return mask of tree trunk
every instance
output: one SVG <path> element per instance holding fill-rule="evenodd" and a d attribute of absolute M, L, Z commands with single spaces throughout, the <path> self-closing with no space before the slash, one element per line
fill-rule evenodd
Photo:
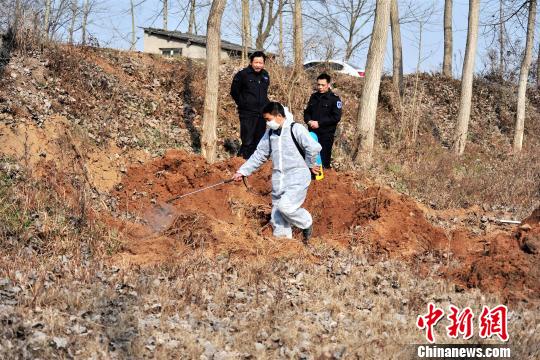
<path fill-rule="evenodd" d="M 537 55 L 537 63 L 536 72 L 537 88 L 540 89 L 540 41 L 539 43 L 539 47 Z"/>
<path fill-rule="evenodd" d="M 131 51 L 135 50 L 136 40 L 135 18 L 134 9 L 134 5 L 133 0 L 130 0 L 131 6 L 131 23 L 132 27 L 131 40 L 130 49 Z"/>
<path fill-rule="evenodd" d="M 168 0 L 163 0 L 163 28 L 166 32 L 168 29 Z"/>
<path fill-rule="evenodd" d="M 86 39 L 87 21 L 89 13 L 89 0 L 84 0 L 83 11 L 82 31 L 82 40 L 81 42 L 84 47 L 86 44 Z"/>
<path fill-rule="evenodd" d="M 195 28 L 195 16 L 196 4 L 196 0 L 190 0 L 190 14 L 188 28 L 188 32 L 189 34 L 193 34 L 196 33 Z"/>
<path fill-rule="evenodd" d="M 423 39 L 423 28 L 424 24 L 421 20 L 419 23 L 419 35 L 418 50 L 416 71 L 415 78 L 413 95 L 412 100 L 411 113 L 407 117 L 411 124 L 410 143 L 415 144 L 417 140 L 418 129 L 419 125 L 419 118 L 417 102 L 418 96 L 418 89 L 420 70 Z"/>
<path fill-rule="evenodd" d="M 443 69 L 443 76 L 452 77 L 452 53 L 453 49 L 452 30 L 452 0 L 445 0 L 444 19 L 444 46 Z"/>
<path fill-rule="evenodd" d="M 206 55 L 207 63 L 206 92 L 204 104 L 204 110 L 202 132 L 202 154 L 209 164 L 215 162 L 217 149 L 217 113 L 219 85 L 219 76 L 220 54 L 221 21 L 225 6 L 227 0 L 213 0 L 210 11 L 207 24 L 207 38 Z"/>
<path fill-rule="evenodd" d="M 263 0 L 259 0 L 260 8 L 260 16 L 259 21 L 257 25 L 257 37 L 255 43 L 255 48 L 260 49 L 264 46 L 260 45 L 262 41 L 263 43 L 262 35 L 264 22 L 266 18 L 267 12 L 267 8 L 266 8 L 270 1 L 270 4 L 273 4 L 273 0 Z M 267 17 L 272 17 L 271 9 L 271 8 L 270 7 L 270 12 Z M 273 6 L 269 5 L 269 7 Z"/>
<path fill-rule="evenodd" d="M 251 23 L 250 19 L 249 0 L 242 0 L 242 43 L 243 47 L 242 56 L 243 63 L 247 63 L 248 53 L 251 46 Z"/>
<path fill-rule="evenodd" d="M 284 62 L 284 52 L 283 31 L 283 14 L 284 0 L 278 0 L 280 1 L 280 5 L 279 6 L 281 10 L 280 9 L 279 16 L 279 60 L 282 65 Z M 539 83 L 540 85 L 540 81 L 539 79 Z"/>
<path fill-rule="evenodd" d="M 353 48 L 354 32 L 349 30 L 349 33 L 348 38 L 346 44 L 345 52 L 344 57 L 344 61 L 347 62 L 349 61 L 351 57 L 353 52 Z M 330 59 L 326 59 L 324 60 L 328 60 Z"/>
<path fill-rule="evenodd" d="M 455 134 L 454 151 L 456 155 L 462 155 L 465 149 L 468 132 L 468 127 L 470 116 L 474 66 L 477 44 L 479 12 L 479 6 L 480 0 L 470 0 L 469 5 L 468 27 L 465 56 L 462 73 L 461 92 L 460 103 Z"/>
<path fill-rule="evenodd" d="M 399 13 L 398 4 L 397 0 L 392 0 L 391 3 L 390 15 L 391 27 L 392 40 L 393 58 L 393 83 L 395 88 L 401 96 L 403 93 L 403 71 L 402 48 L 400 29 L 399 18 Z"/>
<path fill-rule="evenodd" d="M 295 0 L 294 5 L 294 41 L 294 68 L 295 72 L 299 72 L 303 66 L 303 36 L 302 13 L 302 7 L 301 0 Z"/>
<path fill-rule="evenodd" d="M 75 24 L 78 8 L 77 0 L 71 0 L 70 9 L 71 7 L 71 15 L 70 24 L 68 29 L 69 39 L 69 44 L 73 44 L 73 39 Z"/>
<path fill-rule="evenodd" d="M 377 107 L 379 90 L 386 46 L 387 42 L 387 31 L 389 23 L 390 13 L 390 6 L 391 0 L 377 0 L 376 5 L 374 24 L 367 58 L 366 75 L 358 115 L 358 138 L 353 157 L 355 162 L 367 165 L 371 164 L 373 148 Z"/>
<path fill-rule="evenodd" d="M 43 37 L 44 39 L 48 39 L 49 33 L 50 24 L 51 4 L 51 0 L 46 0 L 45 3 L 45 12 L 44 16 L 43 33 Z"/>
<path fill-rule="evenodd" d="M 498 70 L 501 81 L 501 83 L 505 73 L 504 60 L 505 56 L 504 55 L 504 15 L 503 0 L 499 0 L 499 14 L 500 18 L 499 23 L 499 70 Z"/>
<path fill-rule="evenodd" d="M 15 34 L 15 37 L 18 31 L 20 15 L 20 0 L 16 0 L 15 3 L 14 15 L 13 26 L 13 30 Z"/>
<path fill-rule="evenodd" d="M 264 45 L 267 40 L 270 36 L 273 28 L 275 24 L 278 19 L 279 15 L 282 11 L 285 4 L 282 0 L 278 1 L 278 7 L 276 11 L 274 11 L 274 6 L 275 0 L 264 0 L 260 1 L 261 7 L 261 16 L 258 23 L 257 29 L 256 48 L 259 49 L 264 49 Z"/>
<path fill-rule="evenodd" d="M 19 26 L 19 19 L 21 15 L 20 10 L 20 0 L 15 0 L 15 15 L 13 21 L 13 29 L 16 33 Z"/>
<path fill-rule="evenodd" d="M 41 19 L 40 12 L 38 11 L 32 11 L 31 13 L 33 17 L 33 21 L 31 22 L 33 25 L 32 33 L 37 34 L 41 31 L 42 31 L 41 26 Z"/>
<path fill-rule="evenodd" d="M 529 70 L 532 58 L 532 50 L 534 37 L 536 16 L 537 0 L 529 0 L 529 12 L 527 30 L 527 35 L 525 49 L 525 54 L 521 64 L 518 91 L 517 113 L 513 146 L 513 150 L 516 154 L 522 151 L 524 127 L 526 100 L 526 92 L 528 81 Z"/>

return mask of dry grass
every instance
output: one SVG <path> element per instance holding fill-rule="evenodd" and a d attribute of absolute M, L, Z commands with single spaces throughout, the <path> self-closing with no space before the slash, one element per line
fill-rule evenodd
<path fill-rule="evenodd" d="M 114 268 L 107 257 L 121 251 L 122 234 L 95 216 L 104 208 L 100 198 L 94 199 L 81 173 L 48 172 L 40 181 L 30 176 L 29 169 L 3 158 L 0 173 L 0 357 L 5 358 L 155 358 L 397 358 L 409 358 L 411 344 L 425 341 L 415 324 L 416 316 L 425 312 L 425 303 L 432 301 L 445 308 L 450 302 L 460 307 L 472 306 L 476 313 L 481 305 L 496 305 L 502 300 L 474 289 L 458 293 L 452 284 L 440 279 L 436 263 L 428 275 L 418 278 L 419 269 L 399 262 L 379 258 L 361 242 L 362 229 L 352 231 L 348 251 L 320 244 L 297 259 L 265 253 L 270 248 L 255 242 L 252 247 L 258 261 L 246 262 L 222 252 L 210 257 L 200 241 L 206 230 L 197 228 L 196 237 L 186 238 L 179 234 L 177 240 L 195 249 L 179 262 L 148 268 Z M 510 89 L 502 102 L 486 84 L 477 84 L 470 143 L 465 157 L 457 160 L 447 149 L 454 108 L 456 84 L 425 75 L 408 82 L 401 108 L 391 93 L 382 88 L 375 164 L 365 176 L 386 183 L 437 208 L 464 207 L 475 204 L 503 208 L 522 218 L 536 205 L 539 197 L 538 118 L 532 107 L 529 112 L 526 150 L 520 158 L 509 157 L 510 121 L 515 111 Z M 118 142 L 118 147 L 144 149 L 158 155 L 165 147 L 184 147 L 194 151 L 203 105 L 203 66 L 107 50 L 54 48 L 34 56 L 48 57 L 48 83 L 29 90 L 39 104 L 48 98 L 66 100 L 59 109 L 95 142 L 86 146 L 102 145 L 109 141 Z M 539 358 L 538 303 L 510 304 L 510 344 L 515 358 L 532 359 Z M 349 157 L 362 82 L 337 76 L 336 89 L 344 101 L 345 111 L 336 151 L 336 162 L 340 168 L 354 168 Z M 312 79 L 305 74 L 293 79 L 290 70 L 271 65 L 272 97 L 289 105 L 299 120 L 312 87 Z M 224 90 L 221 100 L 219 138 L 237 138 L 237 120 L 233 102 Z M 221 79 L 223 89 L 228 89 L 232 76 L 231 66 L 225 66 Z M 267 215 L 267 209 L 245 209 L 256 220 Z M 2 113 L 8 121 L 19 121 L 24 112 Z M 1 96 L 11 99 L 7 79 Z M 442 341 L 447 342 L 442 327 L 438 331 Z M 24 109 L 22 96 L 14 106 Z M 532 94 L 531 104 L 538 106 L 537 96 Z M 46 118 L 52 110 L 34 115 Z M 276 241 L 274 252 L 279 253 L 281 244 Z M 222 142 L 220 154 L 227 156 Z M 438 91 L 427 91 L 436 84 Z"/>
<path fill-rule="evenodd" d="M 510 86 L 502 87 L 479 80 L 475 83 L 469 139 L 464 156 L 457 158 L 451 150 L 455 115 L 457 111 L 459 90 L 457 81 L 447 81 L 436 76 L 421 74 L 418 87 L 415 93 L 416 77 L 409 77 L 404 96 L 400 99 L 392 88 L 389 79 L 383 79 L 377 121 L 376 148 L 373 165 L 363 174 L 368 178 L 387 184 L 399 191 L 413 196 L 425 203 L 440 209 L 460 208 L 479 205 L 491 210 L 503 210 L 518 218 L 523 218 L 540 205 L 540 162 L 537 155 L 540 148 L 540 118 L 533 101 L 529 104 L 526 123 L 526 139 L 522 153 L 518 156 L 513 155 L 511 149 L 516 98 Z M 335 162 L 338 168 L 360 170 L 351 162 L 350 155 L 353 150 L 356 107 L 346 111 L 335 151 Z M 537 90 L 531 89 L 529 95 L 534 100 L 537 96 Z M 358 91 L 348 95 L 358 99 Z"/>
<path fill-rule="evenodd" d="M 218 358 L 349 358 L 368 359 L 409 357 L 414 343 L 424 342 L 422 332 L 415 327 L 416 317 L 424 312 L 428 301 L 445 308 L 451 303 L 460 307 L 471 306 L 476 313 L 483 304 L 493 306 L 501 302 L 496 296 L 487 296 L 476 290 L 456 292 L 453 285 L 437 278 L 439 269 L 435 265 L 428 276 L 418 278 L 416 270 L 400 262 L 375 258 L 361 246 L 352 245 L 347 251 L 321 243 L 305 253 L 310 256 L 295 259 L 287 257 L 269 259 L 262 256 L 255 262 L 247 262 L 221 254 L 210 258 L 202 251 L 196 251 L 177 262 L 144 269 L 120 269 L 109 265 L 102 258 L 114 245 L 113 236 L 93 220 L 77 221 L 81 214 L 69 206 L 69 199 L 60 198 L 53 184 L 28 179 L 22 170 L 5 160 L 1 171 L 0 194 L 3 204 L 15 204 L 0 211 L 2 254 L 0 258 L 0 354 L 5 358 L 105 357 L 128 358 L 154 357 L 161 358 Z M 537 304 L 510 304 L 510 347 L 517 358 L 532 359 L 540 354 L 538 332 L 534 330 Z M 442 325 L 436 334 L 447 343 Z M 473 342 L 490 342 L 475 338 Z"/>
<path fill-rule="evenodd" d="M 411 344 L 425 342 L 422 332 L 415 327 L 416 316 L 425 313 L 425 304 L 430 301 L 445 309 L 451 303 L 459 307 L 471 306 L 476 313 L 484 303 L 493 307 L 500 301 L 476 291 L 456 294 L 450 284 L 430 278 L 417 279 L 403 264 L 386 261 L 370 264 L 364 257 L 348 252 L 336 255 L 332 249 L 319 249 L 319 254 L 325 261 L 318 265 L 292 260 L 248 264 L 224 258 L 214 260 L 199 256 L 186 259 L 180 263 L 141 271 L 123 270 L 96 265 L 84 268 L 72 261 L 56 263 L 55 267 L 30 269 L 28 265 L 17 263 L 17 272 L 1 266 L 0 278 L 6 277 L 22 290 L 13 298 L 16 304 L 2 307 L 0 353 L 40 357 L 67 356 L 86 357 L 94 355 L 125 358 L 135 357 L 182 358 L 216 357 L 223 358 L 347 358 L 368 359 L 391 358 L 399 359 L 411 357 Z M 509 345 L 515 358 L 532 359 L 538 356 L 538 332 L 534 331 L 536 307 L 511 306 Z M 437 329 L 438 340 L 447 342 L 442 322 Z M 66 339 L 65 348 L 56 349 L 54 337 Z M 475 337 L 471 342 L 490 343 Z M 36 336 L 38 332 L 45 334 L 43 338 Z"/>
<path fill-rule="evenodd" d="M 0 222 L 0 237 L 2 241 L 2 251 L 5 256 L 18 257 L 32 254 L 46 263 L 51 257 L 76 255 L 82 258 L 94 256 L 100 257 L 118 251 L 120 244 L 116 231 L 95 220 L 92 207 L 98 205 L 94 202 L 90 203 L 90 190 L 86 188 L 80 175 L 67 176 L 56 169 L 52 169 L 51 176 L 38 180 L 31 177 L 27 169 L 9 160 L 3 159 L 0 163 Z"/>
<path fill-rule="evenodd" d="M 540 161 L 535 160 L 536 155 L 527 150 L 519 157 L 503 153 L 495 158 L 491 154 L 473 150 L 462 158 L 458 158 L 434 145 L 430 147 L 418 147 L 404 155 L 392 150 L 381 150 L 372 170 L 378 180 L 389 184 L 400 192 L 413 196 L 426 204 L 439 209 L 466 208 L 475 205 L 481 205 L 487 210 L 501 210 L 512 214 L 518 219 L 523 219 L 540 205 Z M 393 159 L 388 161 L 382 159 Z"/>

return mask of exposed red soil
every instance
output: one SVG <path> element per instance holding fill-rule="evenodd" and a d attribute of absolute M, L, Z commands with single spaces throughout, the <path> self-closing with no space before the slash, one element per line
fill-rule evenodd
<path fill-rule="evenodd" d="M 177 200 L 169 207 L 164 204 L 166 200 L 228 179 L 244 160 L 238 158 L 208 166 L 202 158 L 172 149 L 161 158 L 129 169 L 116 193 L 121 211 L 129 211 L 143 220 L 141 225 L 132 225 L 125 229 L 131 240 L 125 244 L 126 252 L 119 257 L 128 263 L 147 264 L 172 260 L 190 251 L 202 250 L 215 254 L 225 254 L 255 259 L 279 256 L 305 257 L 318 261 L 300 242 L 273 238 L 269 224 L 271 201 L 269 194 L 271 170 L 269 163 L 249 179 L 250 192 L 240 183 L 226 184 Z M 369 186 L 361 192 L 356 186 L 361 180 L 352 174 L 329 171 L 323 181 L 312 183 L 305 206 L 314 216 L 315 243 L 325 242 L 332 246 L 345 247 L 360 245 L 372 254 L 409 261 L 417 260 L 427 254 L 433 254 L 440 260 L 449 259 L 458 260 L 458 267 L 449 261 L 442 274 L 467 287 L 478 287 L 486 291 L 499 292 L 509 299 L 538 298 L 540 293 L 538 262 L 538 253 L 528 253 L 523 250 L 523 238 L 532 239 L 540 233 L 540 228 L 534 214 L 526 222 L 531 224 L 524 230 L 497 230 L 484 236 L 475 236 L 465 229 L 449 232 L 430 223 L 421 207 L 412 199 L 385 187 Z"/>

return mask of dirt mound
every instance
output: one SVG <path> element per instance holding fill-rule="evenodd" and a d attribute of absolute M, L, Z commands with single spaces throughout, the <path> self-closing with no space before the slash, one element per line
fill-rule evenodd
<path fill-rule="evenodd" d="M 539 260 L 538 253 L 535 255 L 524 247 L 524 243 L 531 244 L 532 239 L 523 234 L 521 229 L 515 234 L 497 233 L 482 239 L 472 239 L 469 256 L 461 258 L 465 266 L 460 267 L 450 271 L 451 276 L 469 288 L 478 287 L 493 292 L 500 292 L 507 298 L 513 299 L 538 298 L 540 294 L 540 269 L 537 265 Z M 538 230 L 536 237 L 540 233 Z"/>
<path fill-rule="evenodd" d="M 416 253 L 440 248 L 445 242 L 446 237 L 443 231 L 432 226 L 425 218 L 421 210 L 412 200 L 389 189 L 380 187 L 371 187 L 362 192 L 355 189 L 353 175 L 329 171 L 322 182 L 313 182 L 305 207 L 312 213 L 315 220 L 314 230 L 317 236 L 345 245 L 353 241 L 354 229 L 370 226 L 369 241 L 376 242 L 381 249 L 407 257 Z M 164 201 L 180 194 L 188 193 L 219 182 L 230 177 L 243 161 L 238 159 L 209 166 L 202 159 L 180 151 L 171 150 L 163 158 L 147 164 L 130 168 L 125 179 L 117 188 L 121 211 L 129 210 L 145 221 L 149 218 L 147 209 L 153 207 L 160 210 Z M 271 201 L 269 197 L 271 170 L 268 163 L 261 171 L 249 178 L 249 191 L 241 184 L 224 185 L 180 199 L 174 204 L 176 212 L 183 213 L 193 211 L 206 215 L 209 220 L 240 226 L 252 226 L 253 231 L 257 232 L 259 227 L 268 225 L 271 208 Z"/>
<path fill-rule="evenodd" d="M 528 254 L 540 254 L 540 208 L 537 208 L 530 216 L 523 221 L 516 234 L 516 237 L 521 250 Z"/>
<path fill-rule="evenodd" d="M 317 261 L 315 257 L 297 241 L 285 241 L 271 237 L 270 219 L 271 201 L 269 196 L 271 171 L 269 164 L 249 178 L 249 191 L 242 183 L 224 184 L 175 201 L 167 213 L 169 220 L 157 216 L 163 209 L 165 201 L 172 197 L 201 189 L 230 177 L 244 160 L 238 158 L 212 165 L 206 164 L 202 158 L 177 150 L 170 150 L 160 159 L 129 168 L 121 184 L 116 187 L 115 195 L 118 199 L 118 211 L 133 213 L 140 221 L 139 230 L 131 233 L 133 241 L 125 244 L 129 256 L 123 255 L 126 261 L 134 263 L 154 263 L 176 258 L 187 251 L 200 250 L 216 254 L 224 253 L 257 259 L 261 256 L 305 256 Z M 482 235 L 476 235 L 465 229 L 449 231 L 432 224 L 415 201 L 388 188 L 379 186 L 369 186 L 364 190 L 358 190 L 359 181 L 358 175 L 329 171 L 323 181 L 312 183 L 305 207 L 314 215 L 315 244 L 326 243 L 332 246 L 367 249 L 372 255 L 417 262 L 431 253 L 437 262 L 445 265 L 438 274 L 453 279 L 463 287 L 479 287 L 489 291 L 500 292 L 509 298 L 539 297 L 540 292 L 538 281 L 540 275 L 533 270 L 538 254 L 526 253 L 520 245 L 520 233 L 499 230 Z M 433 263 L 423 264 L 425 271 L 429 271 Z M 140 233 L 140 228 L 146 228 L 146 235 Z"/>
<path fill-rule="evenodd" d="M 540 225 L 540 207 L 536 209 L 535 209 L 531 215 L 524 220 L 523 221 L 524 224 L 528 224 L 531 226 Z"/>

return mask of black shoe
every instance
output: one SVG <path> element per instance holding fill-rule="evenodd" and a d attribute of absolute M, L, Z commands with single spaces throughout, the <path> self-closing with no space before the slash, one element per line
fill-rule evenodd
<path fill-rule="evenodd" d="M 313 231 L 313 227 L 311 224 L 311 226 L 307 228 L 302 230 L 303 238 L 303 243 L 307 245 L 308 242 L 312 236 Z"/>

